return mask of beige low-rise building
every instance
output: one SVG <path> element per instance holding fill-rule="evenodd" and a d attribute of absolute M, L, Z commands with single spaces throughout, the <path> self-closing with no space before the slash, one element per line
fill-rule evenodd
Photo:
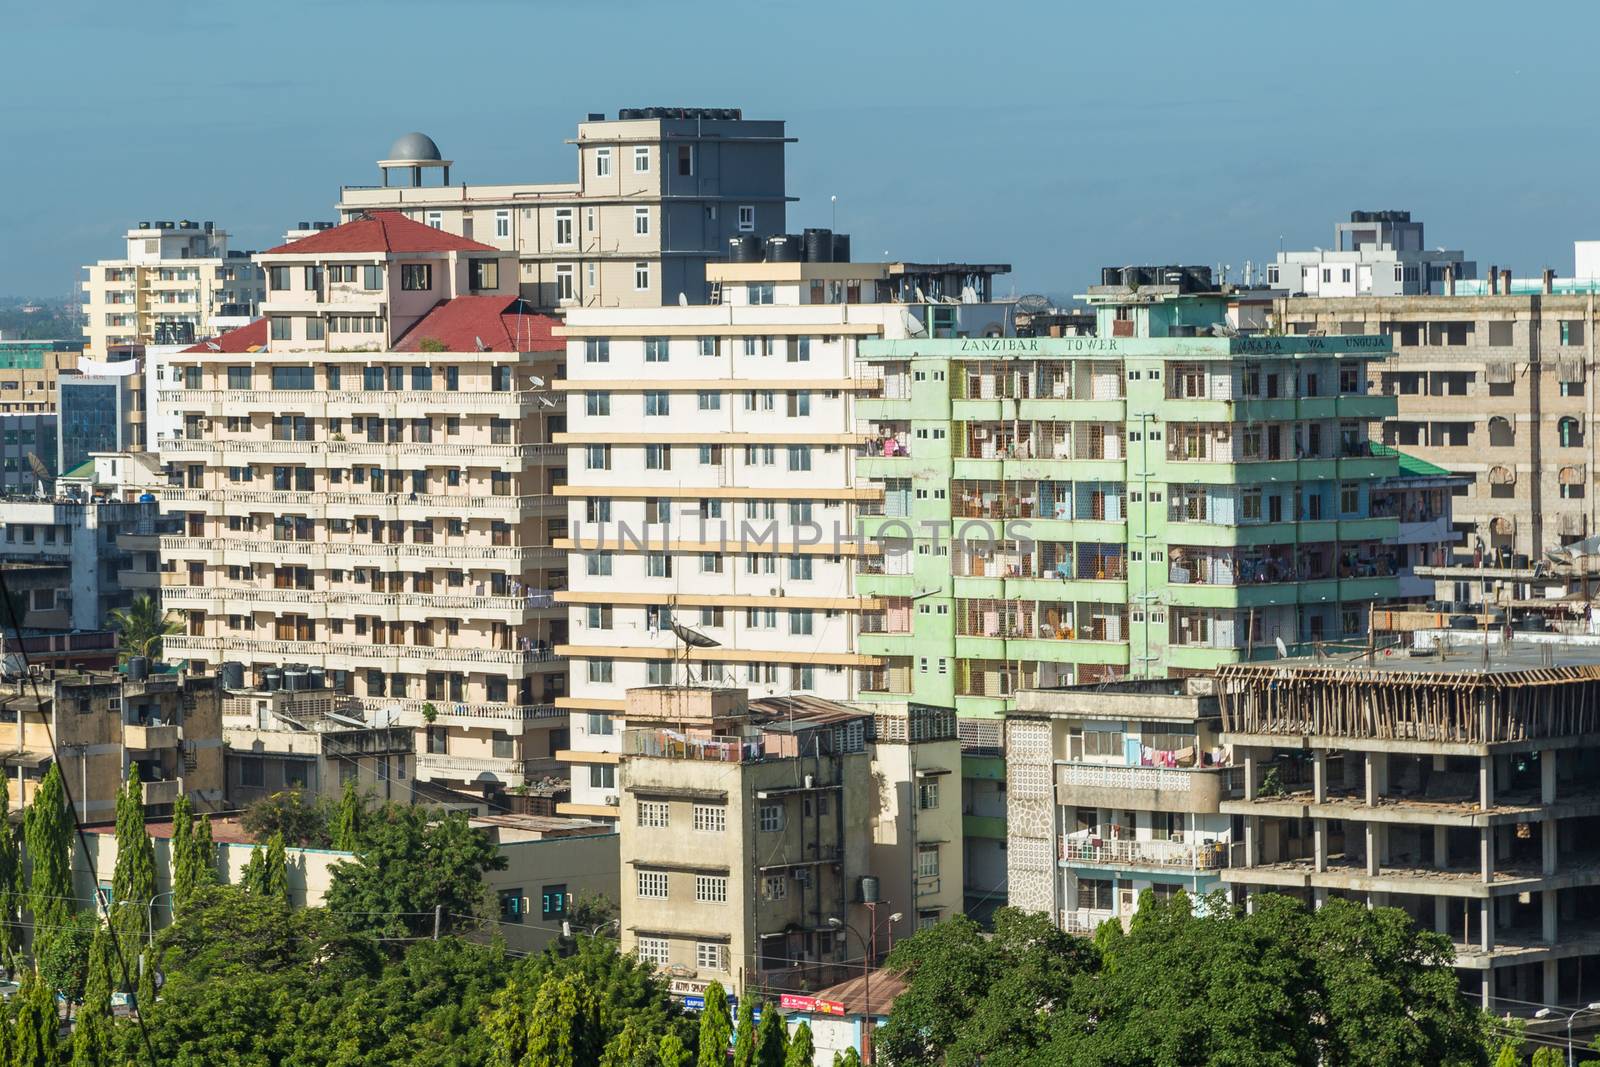
<path fill-rule="evenodd" d="M 66 785 L 80 822 L 110 822 L 130 767 L 137 764 L 146 811 L 158 815 L 169 811 L 180 795 L 187 795 L 197 810 L 219 810 L 224 806 L 220 690 L 215 676 L 155 675 L 140 679 L 123 673 L 58 671 L 35 676 L 13 675 L 0 684 L 0 764 L 7 778 L 10 805 L 13 812 L 29 802 L 51 764 L 59 758 Z"/>
<path fill-rule="evenodd" d="M 845 977 L 844 968 L 857 966 L 868 946 L 848 942 L 865 934 L 862 878 L 869 878 L 874 801 L 869 758 L 872 713 L 800 695 L 760 706 L 748 703 L 744 690 L 662 686 L 630 690 L 618 781 L 623 883 L 620 904 L 621 945 L 669 977 L 675 994 L 697 996 L 715 980 L 739 994 L 760 989 L 819 989 Z"/>

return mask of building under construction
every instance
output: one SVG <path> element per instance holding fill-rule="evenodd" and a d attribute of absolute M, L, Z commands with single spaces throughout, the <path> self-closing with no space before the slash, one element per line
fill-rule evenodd
<path fill-rule="evenodd" d="M 1419 922 L 1451 938 L 1464 987 L 1490 1010 L 1527 1015 L 1538 1005 L 1600 1000 L 1600 712 L 1600 646 L 1546 634 L 1506 642 L 1491 634 L 1428 634 L 1430 648 L 1356 653 L 1346 660 L 1300 659 L 1223 666 L 1217 677 L 1224 737 L 1243 772 L 1243 798 L 1223 801 L 1222 811 L 1236 817 L 1234 854 L 1223 878 L 1237 898 L 1260 892 L 1283 892 L 1318 906 L 1332 895 L 1404 909 Z"/>

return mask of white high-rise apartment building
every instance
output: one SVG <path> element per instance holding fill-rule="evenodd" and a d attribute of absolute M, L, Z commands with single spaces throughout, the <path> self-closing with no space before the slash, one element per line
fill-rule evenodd
<path fill-rule="evenodd" d="M 82 284 L 86 356 L 105 361 L 112 346 L 187 343 L 222 332 L 223 322 L 254 315 L 264 294 L 262 270 L 244 253 L 228 251 L 227 234 L 209 222 L 175 221 L 142 222 L 126 233 L 126 255 L 120 259 L 106 259 L 85 267 L 87 278 Z"/>
<path fill-rule="evenodd" d="M 801 692 L 840 701 L 857 695 L 859 671 L 879 663 L 856 648 L 862 614 L 881 611 L 881 602 L 856 593 L 856 572 L 880 552 L 857 538 L 858 518 L 882 513 L 883 489 L 856 477 L 855 463 L 869 439 L 856 406 L 884 384 L 857 367 L 854 354 L 861 338 L 914 336 L 929 319 L 922 300 L 961 273 L 957 265 L 820 262 L 744 262 L 708 266 L 712 305 L 624 309 L 572 308 L 566 317 L 568 429 L 554 439 L 567 445 L 569 539 L 568 589 L 555 598 L 567 606 L 570 642 L 556 650 L 569 659 L 571 695 L 557 702 L 571 712 L 572 800 L 560 810 L 597 817 L 615 814 L 617 766 L 626 690 L 638 686 L 693 683 L 745 687 L 753 699 Z M 987 300 L 987 274 L 976 291 L 967 286 L 967 299 Z M 715 645 L 684 649 L 707 638 Z"/>
<path fill-rule="evenodd" d="M 160 397 L 181 428 L 159 448 L 180 483 L 162 492 L 162 509 L 181 518 L 182 533 L 160 539 L 164 605 L 185 617 L 185 633 L 167 640 L 166 656 L 219 665 L 229 690 L 331 689 L 342 711 L 416 726 L 417 776 L 458 788 L 495 793 L 540 782 L 559 769 L 551 757 L 566 723 L 553 700 L 564 691 L 565 667 L 552 653 L 566 626 L 550 590 L 562 583 L 565 557 L 550 547 L 565 525 L 551 487 L 561 482 L 564 457 L 548 443 L 562 416 L 561 399 L 548 390 L 561 360 L 551 318 L 532 314 L 517 294 L 515 255 L 381 211 L 260 254 L 270 287 L 262 321 L 171 357 L 172 382 Z"/>

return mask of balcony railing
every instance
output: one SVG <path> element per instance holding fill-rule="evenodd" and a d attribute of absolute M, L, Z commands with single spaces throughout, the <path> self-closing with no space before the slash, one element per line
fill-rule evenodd
<path fill-rule="evenodd" d="M 1061 861 L 1088 866 L 1126 866 L 1212 870 L 1227 866 L 1228 851 L 1226 842 L 1210 841 L 1195 843 L 1165 840 L 1144 840 L 1087 835 L 1071 835 L 1060 838 L 1059 854 Z"/>
<path fill-rule="evenodd" d="M 733 763 L 760 760 L 763 754 L 762 738 L 716 735 L 697 736 L 678 731 L 661 729 L 631 729 L 625 731 L 623 751 L 626 755 Z"/>
<path fill-rule="evenodd" d="M 453 514 L 469 510 L 483 510 L 532 514 L 565 508 L 565 503 L 547 494 L 527 495 L 473 495 L 459 494 L 264 490 L 243 490 L 173 487 L 160 491 L 164 501 L 232 502 L 294 507 L 313 507 L 321 505 L 347 505 L 382 508 L 412 507 L 443 514 Z"/>
<path fill-rule="evenodd" d="M 245 653 L 313 659 L 331 655 L 359 659 L 385 661 L 402 659 L 512 666 L 559 660 L 552 649 L 494 649 L 415 645 L 392 645 L 365 643 L 306 641 L 181 635 L 164 638 L 163 649 L 169 658 L 188 656 L 194 653 Z"/>
<path fill-rule="evenodd" d="M 263 410 L 302 409 L 318 403 L 371 407 L 375 411 L 399 404 L 414 404 L 445 411 L 497 413 L 545 407 L 536 398 L 541 395 L 558 405 L 564 402 L 564 395 L 531 391 L 422 391 L 344 390 L 325 392 L 311 390 L 198 389 L 168 388 L 157 390 L 160 401 L 179 410 L 192 410 L 201 404 L 216 412 L 215 404 L 227 403 L 262 406 Z"/>
<path fill-rule="evenodd" d="M 249 439 L 232 440 L 204 439 L 179 436 L 158 438 L 158 451 L 175 453 L 201 452 L 246 454 L 265 451 L 313 455 L 370 455 L 377 453 L 391 457 L 434 456 L 456 458 L 501 460 L 566 455 L 567 447 L 545 443 L 509 444 L 435 441 L 429 442 Z"/>
<path fill-rule="evenodd" d="M 164 536 L 159 539 L 162 553 L 175 552 L 233 551 L 297 557 L 348 556 L 437 559 L 443 561 L 480 560 L 515 564 L 539 554 L 555 551 L 545 546 L 464 546 L 449 544 L 408 544 L 341 541 L 336 542 L 275 540 L 259 538 L 218 538 L 175 536 Z"/>
<path fill-rule="evenodd" d="M 349 697 L 346 706 L 364 712 L 394 710 L 421 715 L 430 704 L 440 720 L 455 718 L 528 722 L 549 719 L 565 719 L 570 713 L 552 703 L 530 704 L 515 704 L 491 702 L 469 702 L 407 698 Z"/>
<path fill-rule="evenodd" d="M 1117 918 L 1116 914 L 1109 910 L 1079 908 L 1079 909 L 1063 909 L 1060 914 L 1060 929 L 1065 932 L 1083 936 L 1092 936 L 1103 922 Z"/>
<path fill-rule="evenodd" d="M 287 588 L 248 588 L 213 586 L 163 585 L 163 595 L 175 606 L 184 601 L 243 601 L 257 603 L 278 603 L 330 605 L 415 606 L 442 609 L 493 609 L 511 611 L 553 607 L 554 602 L 552 590 L 528 590 L 524 596 L 493 595 L 431 594 L 411 592 L 391 593 L 366 590 L 311 590 Z"/>
<path fill-rule="evenodd" d="M 1070 764 L 1060 767 L 1059 779 L 1060 785 L 1096 788 L 1131 789 L 1187 792 L 1191 788 L 1193 772 L 1159 768 L 1100 766 L 1080 764 Z"/>

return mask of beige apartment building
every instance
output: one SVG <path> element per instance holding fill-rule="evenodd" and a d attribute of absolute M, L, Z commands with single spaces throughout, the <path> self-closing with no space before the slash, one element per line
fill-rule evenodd
<path fill-rule="evenodd" d="M 0 340 L 0 414 L 45 413 L 54 411 L 58 378 L 62 372 L 75 370 L 85 347 L 82 341 L 48 340 Z M 42 458 L 49 459 L 55 450 L 51 447 L 36 449 Z"/>
<path fill-rule="evenodd" d="M 620 906 L 621 947 L 669 975 L 675 994 L 699 995 L 714 981 L 741 995 L 764 989 L 819 990 L 844 977 L 846 968 L 860 969 L 869 914 L 861 900 L 875 896 L 868 859 L 873 803 L 868 747 L 872 713 L 805 696 L 749 703 L 744 690 L 664 686 L 630 690 L 620 770 L 619 823 L 623 877 Z"/>
<path fill-rule="evenodd" d="M 0 752 L 13 812 L 28 802 L 59 753 L 62 771 L 80 821 L 99 822 L 114 818 L 116 798 L 131 766 L 138 765 L 146 811 L 152 815 L 168 814 L 179 796 L 187 794 L 197 810 L 219 810 L 224 806 L 220 687 L 216 676 L 158 675 L 140 678 L 112 671 L 61 671 L 46 671 L 36 679 L 14 674 L 0 683 Z"/>
<path fill-rule="evenodd" d="M 1384 425 L 1384 443 L 1475 481 L 1453 499 L 1454 519 L 1469 555 L 1477 546 L 1537 558 L 1543 551 L 1600 533 L 1594 479 L 1600 438 L 1596 434 L 1596 295 L 1560 291 L 1550 276 L 1529 284 L 1492 270 L 1493 282 L 1454 286 L 1454 295 L 1332 298 L 1280 297 L 1273 304 L 1273 323 L 1287 334 L 1393 334 L 1393 357 L 1372 364 L 1372 387 L 1398 399 L 1398 414 Z"/>
<path fill-rule="evenodd" d="M 214 318 L 234 319 L 254 314 L 263 295 L 262 274 L 246 253 L 228 250 L 226 233 L 210 222 L 166 221 L 142 222 L 126 232 L 126 256 L 99 261 L 84 268 L 85 355 L 104 361 L 113 347 L 121 345 L 186 343 L 221 332 Z"/>
<path fill-rule="evenodd" d="M 731 238 L 761 240 L 785 230 L 786 208 L 784 154 L 788 139 L 782 120 L 746 120 L 738 109 L 643 108 L 621 110 L 615 119 L 593 113 L 577 127 L 577 180 L 550 183 L 450 184 L 450 166 L 432 139 L 418 132 L 401 136 L 378 164 L 383 185 L 341 187 L 338 206 L 342 221 L 371 210 L 396 210 L 421 223 L 516 254 L 521 295 L 540 307 L 643 307 L 707 301 L 706 264 L 726 259 Z"/>
<path fill-rule="evenodd" d="M 564 531 L 563 507 L 551 494 L 564 480 L 564 457 L 547 442 L 563 425 L 564 403 L 548 390 L 563 345 L 517 295 L 515 255 L 387 212 L 375 212 L 259 255 L 270 286 L 261 321 L 173 356 L 177 386 L 159 395 L 182 431 L 158 446 L 182 483 L 162 492 L 162 509 L 180 520 L 182 533 L 161 538 L 164 606 L 183 613 L 187 633 L 167 640 L 167 656 L 224 668 L 230 690 L 329 689 L 340 695 L 342 711 L 370 720 L 400 716 L 417 731 L 418 777 L 495 796 L 542 781 L 556 770 L 553 753 L 564 745 L 564 716 L 553 703 L 564 692 L 565 666 L 552 653 L 566 628 L 550 592 L 564 585 L 565 557 L 550 546 Z"/>

